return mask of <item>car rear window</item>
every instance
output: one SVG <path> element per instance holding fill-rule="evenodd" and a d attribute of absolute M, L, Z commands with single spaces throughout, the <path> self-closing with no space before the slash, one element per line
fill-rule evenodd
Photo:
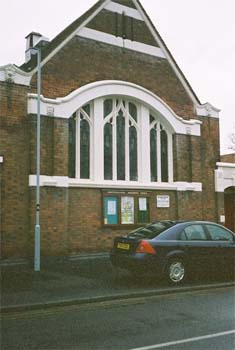
<path fill-rule="evenodd" d="M 146 238 L 151 239 L 159 235 L 166 230 L 176 224 L 174 222 L 166 221 L 162 221 L 164 222 L 160 222 L 152 223 L 144 227 L 142 227 L 130 232 L 127 236 L 129 237 L 138 238 Z"/>

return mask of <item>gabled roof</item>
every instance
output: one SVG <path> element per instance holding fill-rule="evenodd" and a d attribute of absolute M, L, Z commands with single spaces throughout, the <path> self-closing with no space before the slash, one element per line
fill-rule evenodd
<path fill-rule="evenodd" d="M 155 40 L 157 46 L 161 49 L 176 75 L 194 104 L 198 105 L 200 102 L 198 98 L 187 80 L 171 54 L 163 40 L 149 17 L 141 4 L 139 0 L 100 0 L 80 17 L 77 19 L 54 38 L 42 51 L 42 65 L 44 64 L 51 58 L 71 39 L 76 35 L 78 31 L 84 27 L 94 19 L 104 8 L 111 4 L 122 5 L 126 6 L 126 7 L 138 12 L 145 24 L 150 36 L 152 36 L 152 40 Z M 28 72 L 33 74 L 36 70 L 36 55 L 33 55 L 31 59 L 20 67 L 23 71 Z"/>

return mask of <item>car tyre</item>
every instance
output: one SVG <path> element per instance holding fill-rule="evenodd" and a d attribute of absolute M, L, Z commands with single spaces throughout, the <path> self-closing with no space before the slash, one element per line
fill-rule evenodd
<path fill-rule="evenodd" d="M 179 258 L 177 258 L 170 260 L 167 264 L 166 271 L 166 275 L 168 282 L 175 285 L 180 284 L 184 282 L 186 278 L 186 268 L 185 264 L 183 260 Z"/>

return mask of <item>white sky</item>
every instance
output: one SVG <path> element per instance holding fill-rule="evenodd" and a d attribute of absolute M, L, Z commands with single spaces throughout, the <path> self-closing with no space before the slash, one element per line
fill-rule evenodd
<path fill-rule="evenodd" d="M 220 116 L 221 153 L 232 153 L 228 149 L 228 135 L 235 126 L 235 16 L 235 0 L 140 0 L 143 6 L 171 52 L 176 61 L 202 103 L 209 102 L 221 110 Z M 1 0 L 0 43 L 1 43 L 0 66 L 10 63 L 18 65 L 24 63 L 25 36 L 32 31 L 39 32 L 50 39 L 52 39 L 67 26 L 94 4 L 97 0 L 40 0 L 36 1 L 30 0 Z"/>

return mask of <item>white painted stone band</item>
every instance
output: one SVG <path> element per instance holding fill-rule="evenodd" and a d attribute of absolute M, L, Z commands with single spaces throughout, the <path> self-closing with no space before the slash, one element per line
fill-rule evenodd
<path fill-rule="evenodd" d="M 63 98 L 52 99 L 48 99 L 41 96 L 41 115 L 48 115 L 48 108 L 54 108 L 54 117 L 69 118 L 81 107 L 87 103 L 98 98 L 110 96 L 124 96 L 128 98 L 133 98 L 147 106 L 158 114 L 159 120 L 168 124 L 168 128 L 173 132 L 181 134 L 190 134 L 196 136 L 201 136 L 201 122 L 193 119 L 189 120 L 185 120 L 174 113 L 174 111 L 163 101 L 157 96 L 150 91 L 138 85 L 123 81 L 110 81 L 101 81 L 85 85 Z M 37 114 L 37 94 L 28 94 L 28 114 Z"/>
<path fill-rule="evenodd" d="M 121 14 L 124 12 L 126 16 L 134 18 L 138 20 L 144 21 L 144 20 L 138 11 L 127 6 L 116 3 L 115 3 L 112 1 L 111 1 L 103 8 L 105 9 L 112 12 Z"/>
<path fill-rule="evenodd" d="M 66 188 L 71 187 L 78 187 L 101 188 L 124 189 L 133 189 L 156 190 L 184 191 L 193 191 L 202 192 L 202 184 L 198 182 L 189 183 L 187 182 L 157 183 L 146 183 L 134 182 L 118 181 L 118 183 L 114 184 L 113 181 L 104 181 L 97 183 L 91 180 L 84 180 L 72 179 L 68 177 L 56 176 L 52 176 L 40 175 L 40 186 L 46 186 Z M 29 175 L 29 187 L 36 187 L 36 175 Z"/>
<path fill-rule="evenodd" d="M 99 31 L 94 30 L 86 27 L 83 27 L 77 34 L 78 36 L 98 41 L 115 46 L 116 46 L 143 53 L 146 54 L 161 58 L 166 58 L 161 48 L 134 41 L 129 40 L 127 39 L 123 40 L 121 37 L 117 37 L 113 35 Z"/>
<path fill-rule="evenodd" d="M 235 164 L 233 163 L 223 163 L 219 162 L 215 165 L 219 168 L 215 170 L 215 191 L 218 192 L 224 192 L 225 189 L 229 187 L 235 187 Z"/>

